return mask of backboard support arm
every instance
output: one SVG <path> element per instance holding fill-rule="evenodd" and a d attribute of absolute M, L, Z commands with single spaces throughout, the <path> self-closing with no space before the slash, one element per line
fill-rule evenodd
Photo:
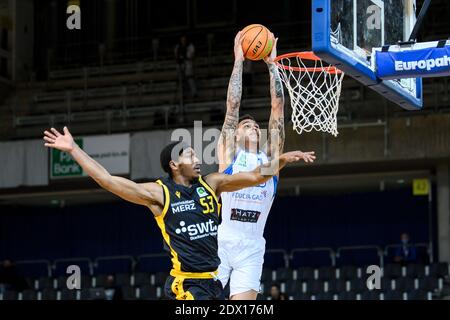
<path fill-rule="evenodd" d="M 431 0 L 425 0 L 425 1 L 420 11 L 419 15 L 409 38 L 409 41 L 414 42 L 416 42 L 418 34 L 420 30 L 423 23 L 423 21 L 426 15 L 431 4 Z"/>

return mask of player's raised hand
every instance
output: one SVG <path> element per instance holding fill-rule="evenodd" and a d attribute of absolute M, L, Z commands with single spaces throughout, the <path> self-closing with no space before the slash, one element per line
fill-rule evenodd
<path fill-rule="evenodd" d="M 43 139 L 46 141 L 45 146 L 67 152 L 71 152 L 75 145 L 74 140 L 67 127 L 63 127 L 64 134 L 62 134 L 55 129 L 56 128 L 51 128 L 50 131 L 45 130 Z"/>
<path fill-rule="evenodd" d="M 280 156 L 280 160 L 287 162 L 285 163 L 290 163 L 297 162 L 302 160 L 307 163 L 313 163 L 316 158 L 315 153 L 314 151 L 310 152 L 292 151 L 293 152 L 288 152 L 283 154 Z"/>
<path fill-rule="evenodd" d="M 275 38 L 274 34 L 272 33 L 270 33 L 273 40 L 274 41 L 273 46 L 271 52 L 264 60 L 267 64 L 272 63 L 274 63 L 275 59 L 277 56 L 277 44 L 278 38 Z"/>
<path fill-rule="evenodd" d="M 239 31 L 236 36 L 234 42 L 234 49 L 235 61 L 244 61 L 245 59 L 242 47 L 242 41 L 241 37 L 242 33 L 243 32 Z"/>

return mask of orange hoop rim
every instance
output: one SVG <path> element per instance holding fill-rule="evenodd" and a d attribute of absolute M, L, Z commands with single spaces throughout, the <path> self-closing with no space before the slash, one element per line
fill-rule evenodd
<path fill-rule="evenodd" d="M 305 68 L 288 66 L 284 65 L 279 62 L 284 59 L 297 58 L 304 60 L 317 61 L 321 61 L 321 59 L 311 51 L 307 51 L 303 52 L 294 52 L 281 55 L 276 57 L 274 60 L 277 66 L 286 70 L 301 72 L 309 72 L 313 73 L 322 72 L 326 72 L 330 74 L 340 74 L 343 72 L 337 68 L 333 66 L 323 67 L 311 67 Z"/>

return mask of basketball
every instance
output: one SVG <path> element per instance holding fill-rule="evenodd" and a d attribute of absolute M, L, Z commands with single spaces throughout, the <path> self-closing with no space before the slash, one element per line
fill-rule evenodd
<path fill-rule="evenodd" d="M 246 27 L 242 30 L 242 47 L 244 54 L 245 58 L 252 60 L 259 60 L 263 59 L 270 54 L 273 46 L 274 40 L 270 31 L 264 26 L 260 24 L 253 24 Z"/>

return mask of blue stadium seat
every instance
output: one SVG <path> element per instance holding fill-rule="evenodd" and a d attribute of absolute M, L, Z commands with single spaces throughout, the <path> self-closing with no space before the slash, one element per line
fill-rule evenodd
<path fill-rule="evenodd" d="M 383 293 L 384 297 L 384 300 L 404 300 L 403 292 L 398 290 L 388 290 Z"/>
<path fill-rule="evenodd" d="M 449 266 L 448 263 L 444 262 L 445 263 L 434 263 L 430 265 L 430 275 L 436 277 L 440 278 L 444 278 L 450 276 Z"/>
<path fill-rule="evenodd" d="M 57 291 L 53 289 L 45 289 L 41 291 L 41 300 L 56 300 L 57 298 Z"/>
<path fill-rule="evenodd" d="M 77 298 L 77 294 L 78 290 L 74 290 L 64 289 L 60 291 L 60 300 L 76 300 Z"/>
<path fill-rule="evenodd" d="M 381 292 L 378 290 L 369 290 L 367 289 L 361 293 L 360 292 L 360 296 L 361 300 L 380 300 L 381 296 Z"/>
<path fill-rule="evenodd" d="M 315 300 L 334 300 L 334 295 L 332 293 L 326 292 L 328 293 L 322 292 L 314 295 Z"/>
<path fill-rule="evenodd" d="M 89 300 L 91 299 L 90 290 L 89 288 L 82 288 L 80 294 L 80 300 Z"/>
<path fill-rule="evenodd" d="M 27 288 L 34 289 L 36 289 L 37 281 L 37 279 L 28 277 L 29 278 L 25 278 L 25 283 L 26 281 Z"/>
<path fill-rule="evenodd" d="M 336 269 L 333 267 L 320 267 L 318 270 L 318 279 L 326 281 L 336 279 Z"/>
<path fill-rule="evenodd" d="M 21 300 L 37 300 L 38 298 L 37 291 L 33 290 L 26 290 L 22 292 L 21 293 Z"/>
<path fill-rule="evenodd" d="M 278 268 L 275 273 L 275 278 L 274 280 L 278 282 L 282 282 L 291 281 L 293 278 L 293 271 L 292 269 L 283 267 L 284 268 Z"/>
<path fill-rule="evenodd" d="M 339 277 L 340 279 L 349 280 L 354 280 L 358 278 L 358 269 L 356 266 L 348 265 L 347 266 L 343 266 L 339 268 Z"/>
<path fill-rule="evenodd" d="M 307 301 L 312 299 L 312 296 L 310 294 L 304 293 L 298 293 L 292 297 L 294 298 L 292 299 L 297 300 L 302 300 Z"/>
<path fill-rule="evenodd" d="M 146 285 L 148 286 L 143 286 L 138 288 L 139 298 L 141 300 L 155 300 L 157 297 L 156 287 L 151 285 Z"/>
<path fill-rule="evenodd" d="M 293 280 L 288 282 L 285 284 L 285 291 L 286 295 L 290 296 L 294 296 L 297 294 L 302 292 L 302 282 L 297 280 Z"/>
<path fill-rule="evenodd" d="M 167 279 L 169 275 L 169 273 L 167 272 L 159 272 L 155 274 L 155 286 L 158 286 L 162 287 L 164 286 Z"/>
<path fill-rule="evenodd" d="M 350 291 L 355 293 L 358 294 L 362 293 L 367 290 L 368 290 L 366 283 L 364 279 L 356 279 L 348 281 L 350 282 Z"/>
<path fill-rule="evenodd" d="M 430 295 L 429 295 L 427 291 L 419 290 L 415 290 L 411 291 L 408 291 L 407 294 L 407 299 L 410 300 L 428 300 Z"/>
<path fill-rule="evenodd" d="M 338 300 L 357 300 L 357 297 L 355 293 L 353 292 L 339 292 L 338 295 Z"/>
<path fill-rule="evenodd" d="M 327 280 L 327 284 L 328 292 L 335 293 L 346 292 L 347 290 L 347 280 L 341 279 L 333 279 L 328 281 Z"/>
<path fill-rule="evenodd" d="M 297 279 L 300 280 L 310 280 L 314 279 L 314 269 L 310 267 L 302 267 L 297 270 Z"/>
<path fill-rule="evenodd" d="M 433 276 L 429 276 L 427 277 L 423 277 L 418 279 L 418 285 L 420 290 L 423 290 L 429 292 L 434 292 L 434 291 L 442 289 L 443 285 L 443 283 L 442 278 L 438 278 Z"/>
<path fill-rule="evenodd" d="M 381 290 L 393 290 L 394 288 L 394 280 L 387 278 L 383 277 L 381 280 Z"/>
<path fill-rule="evenodd" d="M 402 269 L 401 265 L 397 264 L 389 264 L 384 267 L 383 272 L 384 277 L 392 279 L 396 279 L 401 277 L 402 275 Z"/>
<path fill-rule="evenodd" d="M 124 274 L 119 274 L 113 275 L 115 280 L 115 284 L 119 286 L 129 286 L 131 283 L 131 275 L 127 273 L 122 273 Z M 107 277 L 110 275 L 105 274 L 101 274 L 95 277 L 95 287 L 103 287 L 107 285 Z"/>
<path fill-rule="evenodd" d="M 417 278 L 425 276 L 425 265 L 421 264 L 410 264 L 406 266 L 406 276 L 412 278 Z"/>
<path fill-rule="evenodd" d="M 149 273 L 145 273 L 141 272 L 139 273 L 135 273 L 134 276 L 134 286 L 140 287 L 141 286 L 146 285 L 150 285 L 151 283 L 151 277 Z"/>
<path fill-rule="evenodd" d="M 122 287 L 123 299 L 126 300 L 132 300 L 136 299 L 136 290 L 134 287 L 128 286 L 124 286 Z"/>
<path fill-rule="evenodd" d="M 120 273 L 115 275 L 115 281 L 116 285 L 121 286 L 130 286 L 131 284 L 131 274 L 127 273 Z"/>
<path fill-rule="evenodd" d="M 403 292 L 408 291 L 413 291 L 417 289 L 416 286 L 416 282 L 414 278 L 403 277 L 394 280 L 395 286 L 395 290 L 399 290 Z"/>
<path fill-rule="evenodd" d="M 37 282 L 36 280 L 36 289 L 39 290 L 50 289 L 54 289 L 54 279 L 52 278 L 46 277 L 42 277 L 44 278 L 40 278 Z"/>
<path fill-rule="evenodd" d="M 18 292 L 17 292 L 13 290 L 6 290 L 3 294 L 3 300 L 9 300 L 7 301 L 14 300 L 18 300 Z"/>
<path fill-rule="evenodd" d="M 106 284 L 107 275 L 103 274 L 101 274 L 96 276 L 92 279 L 94 279 L 93 284 L 94 284 L 96 288 L 101 288 L 105 286 Z"/>
<path fill-rule="evenodd" d="M 319 280 L 310 280 L 306 282 L 306 292 L 314 295 L 325 292 L 324 283 L 323 281 Z"/>

